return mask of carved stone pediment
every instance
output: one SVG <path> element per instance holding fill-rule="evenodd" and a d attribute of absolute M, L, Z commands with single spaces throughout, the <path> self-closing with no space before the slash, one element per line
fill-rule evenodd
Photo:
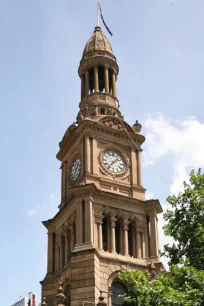
<path fill-rule="evenodd" d="M 100 123 L 104 125 L 118 130 L 124 130 L 132 133 L 133 131 L 132 127 L 120 118 L 112 115 L 113 116 L 109 115 L 110 116 L 103 117 L 103 118 L 99 120 L 99 124 Z"/>

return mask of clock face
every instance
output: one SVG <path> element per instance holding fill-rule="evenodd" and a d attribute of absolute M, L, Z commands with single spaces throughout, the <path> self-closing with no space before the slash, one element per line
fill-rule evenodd
<path fill-rule="evenodd" d="M 81 169 L 81 161 L 78 157 L 73 163 L 72 165 L 71 174 L 70 181 L 71 183 L 75 183 L 79 177 Z"/>
<path fill-rule="evenodd" d="M 102 162 L 103 166 L 106 170 L 112 174 L 119 175 L 123 173 L 126 169 L 126 166 L 125 161 L 123 156 L 118 153 L 117 153 L 114 151 L 109 150 L 105 150 L 102 154 Z"/>

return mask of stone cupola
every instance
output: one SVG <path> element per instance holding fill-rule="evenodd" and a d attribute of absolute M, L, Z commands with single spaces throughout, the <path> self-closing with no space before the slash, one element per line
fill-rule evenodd
<path fill-rule="evenodd" d="M 94 31 L 87 43 L 84 49 L 78 72 L 81 79 L 81 95 L 80 110 L 77 117 L 78 122 L 85 118 L 89 118 L 95 120 L 108 115 L 114 116 L 122 118 L 119 108 L 119 102 L 117 96 L 116 82 L 119 71 L 119 69 L 116 58 L 113 53 L 112 46 L 101 30 L 100 26 L 96 26 Z"/>

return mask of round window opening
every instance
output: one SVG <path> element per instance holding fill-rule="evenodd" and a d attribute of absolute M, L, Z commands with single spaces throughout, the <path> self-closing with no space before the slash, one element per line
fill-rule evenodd
<path fill-rule="evenodd" d="M 122 296 L 123 295 L 127 293 L 127 288 L 122 283 L 116 282 L 114 284 L 113 282 L 112 289 L 112 306 L 124 306 L 126 304 L 123 299 Z"/>

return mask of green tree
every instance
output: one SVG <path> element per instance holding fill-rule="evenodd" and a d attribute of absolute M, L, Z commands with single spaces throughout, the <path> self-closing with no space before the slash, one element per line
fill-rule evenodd
<path fill-rule="evenodd" d="M 190 174 L 190 183 L 188 184 L 184 181 L 184 191 L 176 195 L 169 196 L 167 199 L 168 203 L 172 206 L 172 209 L 167 211 L 164 215 L 164 218 L 167 223 L 164 227 L 165 234 L 174 238 L 177 243 L 177 248 L 173 248 L 169 245 L 165 245 L 163 254 L 170 259 L 169 265 L 177 263 L 182 259 L 188 259 L 188 263 L 197 269 L 202 271 L 204 264 L 204 174 L 201 173 L 201 168 L 196 175 L 193 170 Z"/>
<path fill-rule="evenodd" d="M 172 265 L 169 270 L 171 271 L 163 272 L 156 276 L 155 280 L 150 281 L 150 276 L 149 272 L 142 272 L 135 270 L 126 270 L 118 274 L 121 281 L 127 286 L 128 292 L 124 299 L 128 304 L 135 306 L 204 306 L 204 271 L 197 271 L 194 267 L 186 266 Z"/>
<path fill-rule="evenodd" d="M 170 260 L 169 262 L 170 270 L 158 274 L 155 279 L 151 280 L 149 272 L 142 272 L 135 270 L 126 270 L 120 273 L 119 277 L 128 288 L 128 294 L 123 298 L 127 303 L 136 306 L 204 306 L 204 216 L 204 176 L 200 169 L 196 175 L 194 171 L 190 172 L 190 184 L 184 183 L 184 191 L 177 195 L 169 196 L 167 200 L 173 207 L 166 212 L 164 218 L 166 222 L 165 228 L 165 234 L 174 238 L 177 243 L 177 247 L 168 245 L 165 246 L 163 254 L 167 256 Z"/>

